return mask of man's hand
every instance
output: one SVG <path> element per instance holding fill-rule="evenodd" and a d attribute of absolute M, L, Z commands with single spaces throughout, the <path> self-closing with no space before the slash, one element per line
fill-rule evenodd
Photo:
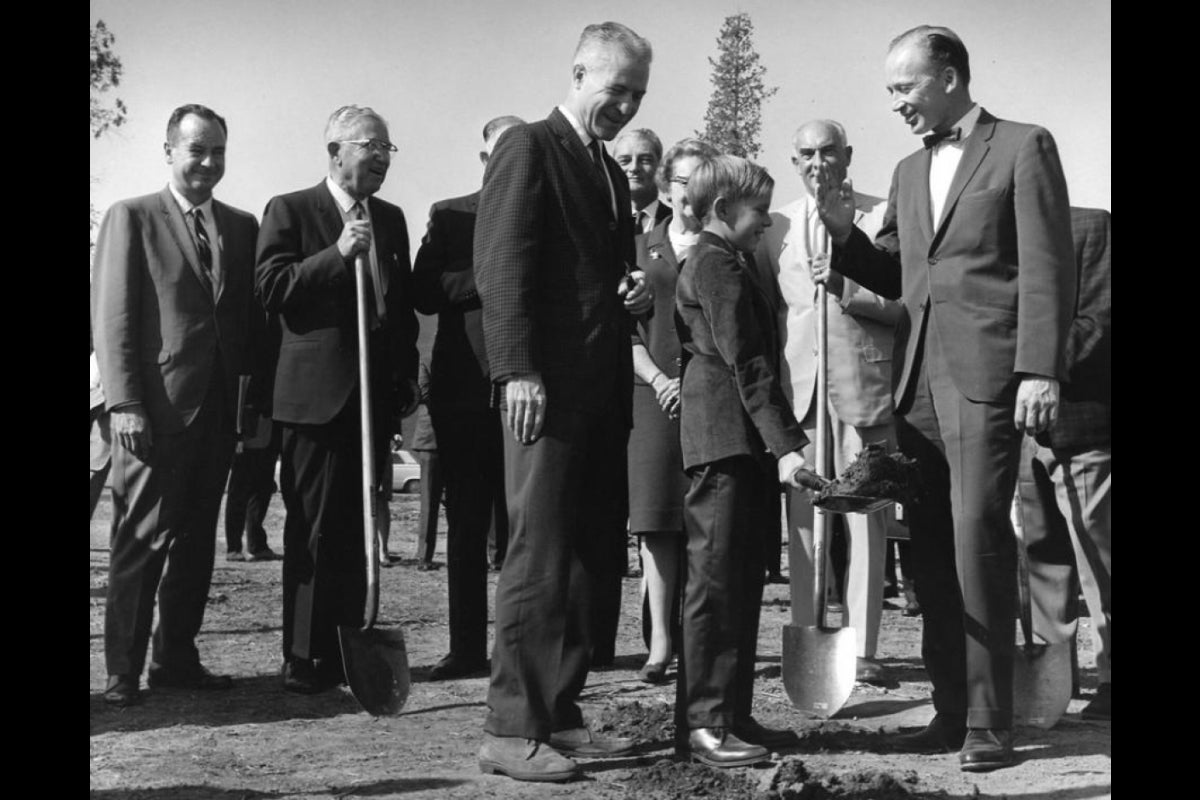
<path fill-rule="evenodd" d="M 533 373 L 510 379 L 505 385 L 506 403 L 506 421 L 517 442 L 524 444 L 532 444 L 540 436 L 545 420 L 547 401 L 545 390 L 539 374 Z"/>
<path fill-rule="evenodd" d="M 143 409 L 139 406 L 133 406 L 110 412 L 110 429 L 113 440 L 119 443 L 136 458 L 143 461 L 148 459 L 153 443 L 150 423 Z"/>
<path fill-rule="evenodd" d="M 624 309 L 631 314 L 639 315 L 649 311 L 653 304 L 653 293 L 645 278 L 645 273 L 641 270 L 634 270 L 627 277 L 623 278 L 618 288 L 618 294 L 624 298 Z"/>
<path fill-rule="evenodd" d="M 412 378 L 407 378 L 401 388 L 399 416 L 402 419 L 409 416 L 415 412 L 420 402 L 420 392 L 417 380 Z"/>
<path fill-rule="evenodd" d="M 835 185 L 828 168 L 824 165 L 818 169 L 817 182 L 817 209 L 820 217 L 835 244 L 842 245 L 848 239 L 852 229 L 855 212 L 852 180 L 847 176 L 840 185 Z"/>
<path fill-rule="evenodd" d="M 679 416 L 680 404 L 680 378 L 669 378 L 660 372 L 652 386 L 656 394 L 656 398 L 663 412 L 667 414 L 669 419 L 674 419 Z"/>
<path fill-rule="evenodd" d="M 1035 376 L 1025 376 L 1021 380 L 1017 390 L 1014 420 L 1016 428 L 1030 435 L 1038 434 L 1050 428 L 1057 418 L 1060 392 L 1059 382 L 1055 379 Z"/>
<path fill-rule="evenodd" d="M 371 242 L 371 234 L 370 223 L 366 220 L 350 220 L 345 223 L 337 242 L 337 248 L 344 260 L 358 253 L 368 254 Z"/>
<path fill-rule="evenodd" d="M 829 263 L 830 259 L 828 254 L 822 253 L 810 258 L 811 271 L 813 282 L 818 285 L 824 284 L 829 292 L 840 298 L 844 287 L 844 281 L 841 274 L 831 269 Z"/>
<path fill-rule="evenodd" d="M 804 488 L 819 490 L 829 481 L 820 477 L 806 468 L 806 463 L 800 451 L 796 450 L 786 454 L 778 460 L 778 474 L 780 482 L 798 488 Z"/>

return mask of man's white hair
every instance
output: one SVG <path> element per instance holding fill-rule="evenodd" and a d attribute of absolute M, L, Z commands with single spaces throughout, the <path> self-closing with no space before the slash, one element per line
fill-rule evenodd
<path fill-rule="evenodd" d="M 386 120 L 371 108 L 348 105 L 338 109 L 330 116 L 325 129 L 325 139 L 326 143 L 344 140 L 360 119 L 367 118 L 375 119 L 386 127 Z"/>
<path fill-rule="evenodd" d="M 609 48 L 617 45 L 632 59 L 647 64 L 652 61 L 652 49 L 649 41 L 621 23 L 611 21 L 587 26 L 582 33 L 575 52 L 573 65 L 588 67 L 595 66 L 597 62 L 607 60 Z"/>

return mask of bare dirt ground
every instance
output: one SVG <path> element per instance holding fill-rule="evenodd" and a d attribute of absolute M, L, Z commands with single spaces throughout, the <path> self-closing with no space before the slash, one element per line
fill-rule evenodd
<path fill-rule="evenodd" d="M 430 683 L 425 676 L 447 649 L 445 570 L 418 572 L 412 559 L 384 571 L 380 627 L 403 629 L 414 679 L 411 694 L 400 716 L 376 719 L 363 712 L 347 688 L 309 697 L 284 693 L 280 683 L 281 562 L 226 563 L 222 532 L 200 649 L 205 665 L 236 680 L 229 692 L 154 691 L 142 705 L 120 710 L 104 705 L 103 616 L 111 506 L 106 496 L 90 525 L 90 783 L 92 800 L 241 800 L 245 798 L 406 798 L 574 798 L 660 800 L 731 798 L 738 800 L 981 798 L 1084 800 L 1111 797 L 1111 739 L 1109 723 L 1083 722 L 1078 714 L 1097 682 L 1087 629 L 1080 637 L 1083 694 L 1053 730 L 1020 729 L 1017 742 L 1018 765 L 976 776 L 959 771 L 956 754 L 910 755 L 890 752 L 887 733 L 924 724 L 931 718 L 930 685 L 919 660 L 920 618 L 905 618 L 897 606 L 885 609 L 879 656 L 897 678 L 889 688 L 858 685 L 848 704 L 831 721 L 812 720 L 791 707 L 780 678 L 781 629 L 790 616 L 786 585 L 767 586 L 761 625 L 755 715 L 764 725 L 796 729 L 801 745 L 775 754 L 770 766 L 719 771 L 672 760 L 670 707 L 675 688 L 642 684 L 636 675 L 646 656 L 640 635 L 638 579 L 626 579 L 616 667 L 593 672 L 582 698 L 585 710 L 596 726 L 641 736 L 640 753 L 625 759 L 583 762 L 586 777 L 570 784 L 531 784 L 479 773 L 476 759 L 485 711 L 486 677 Z M 395 496 L 391 550 L 415 554 L 416 495 Z M 276 496 L 268 520 L 269 544 L 281 552 L 282 505 Z M 444 534 L 439 542 L 438 560 L 444 562 Z"/>

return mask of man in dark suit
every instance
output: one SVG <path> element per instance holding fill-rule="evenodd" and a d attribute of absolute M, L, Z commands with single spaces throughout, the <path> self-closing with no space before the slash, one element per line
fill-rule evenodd
<path fill-rule="evenodd" d="M 438 327 L 432 354 L 429 407 L 439 450 L 446 500 L 450 651 L 429 673 L 432 680 L 458 678 L 487 668 L 487 537 L 493 521 L 495 491 L 503 492 L 503 425 L 498 409 L 491 407 L 491 383 L 483 333 L 482 311 L 473 268 L 474 228 L 480 192 L 469 195 L 441 201 L 432 206 L 427 231 L 416 257 L 413 274 L 414 302 L 419 313 L 438 315 Z M 524 121 L 514 116 L 502 116 L 489 121 L 483 128 L 484 149 L 479 155 L 485 166 L 501 134 Z M 497 521 L 507 533 L 506 507 Z"/>
<path fill-rule="evenodd" d="M 671 216 L 672 208 L 658 198 L 658 188 L 655 178 L 663 153 L 661 141 L 652 129 L 645 128 L 622 131 L 613 142 L 613 157 L 626 175 L 629 185 L 636 234 L 647 234 L 662 221 Z"/>
<path fill-rule="evenodd" d="M 96 354 L 111 425 L 113 518 L 105 626 L 107 682 L 104 701 L 121 706 L 136 703 L 157 593 L 159 617 L 148 676 L 151 688 L 224 689 L 233 685 L 229 675 L 214 675 L 201 665 L 194 639 L 201 626 L 213 569 L 217 516 L 234 446 L 238 377 L 251 371 L 254 239 L 258 228 L 254 216 L 214 200 L 211 193 L 225 172 L 226 121 L 203 105 L 184 105 L 170 115 L 164 148 L 172 179 L 161 192 L 115 203 L 105 216 L 97 242 L 93 291 Z"/>
<path fill-rule="evenodd" d="M 283 685 L 289 692 L 314 693 L 343 682 L 337 625 L 362 625 L 366 587 L 362 502 L 360 391 L 354 261 L 360 254 L 367 262 L 367 307 L 372 386 L 368 387 L 374 423 L 376 474 L 383 474 L 392 435 L 417 402 L 417 321 L 411 305 L 408 237 L 402 209 L 374 197 L 385 179 L 394 150 L 385 121 L 371 109 L 348 105 L 333 112 L 325 131 L 329 175 L 314 187 L 273 198 L 266 207 L 257 250 L 257 293 L 268 311 L 279 315 L 281 338 L 274 385 L 273 419 L 282 426 L 281 491 L 287 511 L 284 534 Z"/>
<path fill-rule="evenodd" d="M 1107 210 L 1072 207 L 1071 218 L 1078 275 L 1078 299 L 1066 346 L 1067 382 L 1063 385 L 1059 415 L 1052 428 L 1025 441 L 1018 483 L 1024 543 L 1028 560 L 1034 631 L 1047 642 L 1073 641 L 1077 627 L 1079 587 L 1083 593 L 1091 619 L 1099 689 L 1080 715 L 1085 719 L 1110 720 L 1111 708 L 1111 215 Z"/>
<path fill-rule="evenodd" d="M 503 438 L 511 539 L 497 590 L 496 636 L 480 769 L 524 780 L 569 780 L 579 772 L 575 762 L 561 753 L 591 757 L 629 753 L 632 741 L 600 739 L 585 726 L 577 700 L 586 681 L 591 653 L 591 585 L 613 569 L 611 539 L 622 536 L 626 521 L 626 444 L 632 416 L 631 316 L 653 303 L 642 274 L 629 272 L 635 256 L 628 184 L 614 161 L 604 153 L 600 140 L 610 140 L 635 116 L 649 81 L 650 44 L 624 25 L 610 22 L 586 27 L 576 50 L 567 100 L 544 121 L 512 127 L 499 142 L 486 169 L 475 232 L 474 259 L 490 373 L 510 435 Z"/>
<path fill-rule="evenodd" d="M 909 509 L 917 595 L 924 612 L 923 657 L 932 682 L 936 716 L 927 728 L 899 742 L 902 749 L 961 749 L 960 766 L 970 772 L 1012 764 L 1012 648 L 1015 632 L 1015 547 L 1010 515 L 1022 435 L 1043 432 L 1056 417 L 1074 289 L 1067 191 L 1054 140 L 1045 128 L 997 119 L 970 100 L 968 51 L 951 30 L 921 25 L 892 41 L 884 67 L 893 108 L 927 145 L 896 166 L 883 224 L 873 244 L 853 223 L 853 195 L 849 179 L 835 187 L 826 169 L 820 177 L 821 215 L 834 243 L 832 268 L 887 298 L 902 298 L 903 309 L 896 329 L 893 372 L 899 448 L 920 464 L 926 495 Z"/>

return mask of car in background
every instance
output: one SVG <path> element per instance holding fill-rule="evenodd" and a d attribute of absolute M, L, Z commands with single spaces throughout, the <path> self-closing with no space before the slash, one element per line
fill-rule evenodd
<path fill-rule="evenodd" d="M 392 487 L 394 492 L 408 493 L 419 492 L 421 473 L 420 464 L 408 450 L 392 450 Z"/>

